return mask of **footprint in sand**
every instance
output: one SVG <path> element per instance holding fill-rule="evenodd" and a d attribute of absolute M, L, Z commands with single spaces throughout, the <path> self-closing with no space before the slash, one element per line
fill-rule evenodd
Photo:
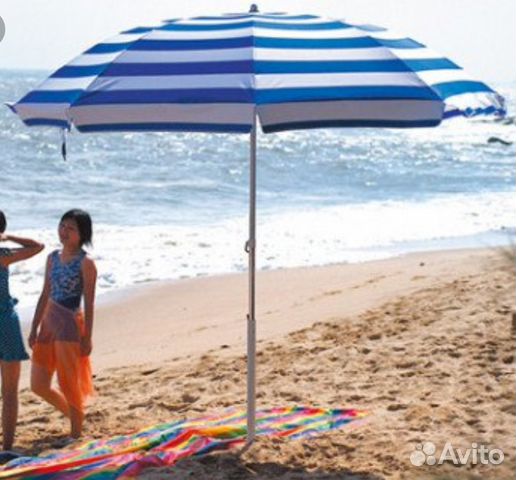
<path fill-rule="evenodd" d="M 471 418 L 467 420 L 466 419 L 466 424 L 470 426 L 475 426 L 479 424 L 480 422 L 481 421 L 477 418 Z"/>
<path fill-rule="evenodd" d="M 183 402 L 188 403 L 192 403 L 196 402 L 199 398 L 199 396 L 193 395 L 193 394 L 189 392 L 186 392 L 182 394 L 181 399 Z"/>
<path fill-rule="evenodd" d="M 507 404 L 499 409 L 505 413 L 507 413 L 513 415 L 513 416 L 516 415 L 516 405 L 515 405 L 512 403 L 508 404 Z"/>
<path fill-rule="evenodd" d="M 427 278 L 426 276 L 420 275 L 416 275 L 411 278 L 411 281 L 415 281 L 420 280 Z"/>
<path fill-rule="evenodd" d="M 335 290 L 331 291 L 327 291 L 323 293 L 323 296 L 330 296 L 337 295 L 342 293 L 342 290 Z"/>
<path fill-rule="evenodd" d="M 354 395 L 349 396 L 349 400 L 353 402 L 359 401 L 365 399 L 363 398 L 367 398 L 365 396 L 357 394 L 352 394 Z"/>
<path fill-rule="evenodd" d="M 157 406 L 164 409 L 168 411 L 177 412 L 184 410 L 184 409 L 189 407 L 189 404 L 181 403 L 168 403 L 160 402 L 156 404 Z"/>
<path fill-rule="evenodd" d="M 288 401 L 295 402 L 301 402 L 302 398 L 301 396 L 295 393 L 289 392 L 280 392 L 280 396 L 286 400 Z"/>
<path fill-rule="evenodd" d="M 48 416 L 38 416 L 30 419 L 29 421 L 25 422 L 20 422 L 17 424 L 21 425 L 23 424 L 42 423 L 49 423 L 50 419 L 49 420 Z"/>
<path fill-rule="evenodd" d="M 413 361 L 408 361 L 410 362 L 404 362 L 396 364 L 395 367 L 399 369 L 408 369 L 413 368 L 417 366 L 417 362 Z"/>
<path fill-rule="evenodd" d="M 147 407 L 149 406 L 149 402 L 145 401 L 146 402 L 135 403 L 129 404 L 127 408 L 130 410 L 134 410 L 134 409 Z"/>
<path fill-rule="evenodd" d="M 463 355 L 461 353 L 455 350 L 448 352 L 448 356 L 452 357 L 453 358 L 459 358 Z"/>

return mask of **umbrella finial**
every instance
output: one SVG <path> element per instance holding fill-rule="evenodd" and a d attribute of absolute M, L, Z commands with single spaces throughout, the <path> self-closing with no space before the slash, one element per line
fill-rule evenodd
<path fill-rule="evenodd" d="M 257 13 L 259 12 L 258 7 L 256 4 L 252 4 L 250 7 L 249 13 Z"/>

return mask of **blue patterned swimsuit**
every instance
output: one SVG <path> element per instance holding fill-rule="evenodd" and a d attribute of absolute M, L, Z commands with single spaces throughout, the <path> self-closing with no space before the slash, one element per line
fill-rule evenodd
<path fill-rule="evenodd" d="M 18 316 L 14 307 L 17 303 L 17 299 L 11 297 L 9 289 L 9 272 L 7 268 L 0 265 L 0 360 L 5 361 L 19 361 L 28 359 L 29 357 L 24 347 Z M 10 249 L 6 248 L 0 248 L 0 257 L 10 256 L 12 253 Z"/>
<path fill-rule="evenodd" d="M 50 301 L 43 317 L 40 330 L 37 338 L 38 342 L 47 344 L 56 341 L 79 341 L 81 334 L 79 325 L 77 321 L 77 315 L 80 315 L 80 307 L 83 290 L 83 284 L 81 268 L 82 262 L 87 253 L 82 250 L 68 262 L 61 262 L 60 252 L 56 250 L 50 254 Z"/>
<path fill-rule="evenodd" d="M 55 302 L 64 307 L 74 311 L 78 310 L 80 306 L 83 289 L 83 283 L 81 269 L 82 261 L 86 255 L 86 251 L 82 250 L 71 260 L 65 263 L 61 261 L 60 252 L 57 250 L 51 253 L 50 284 L 50 298 Z"/>

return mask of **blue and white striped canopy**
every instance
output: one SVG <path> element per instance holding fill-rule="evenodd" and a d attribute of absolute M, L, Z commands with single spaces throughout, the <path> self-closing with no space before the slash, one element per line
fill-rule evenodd
<path fill-rule="evenodd" d="M 461 115 L 505 114 L 503 98 L 483 83 L 470 79 L 460 67 L 414 40 L 397 35 L 378 27 L 351 24 L 310 15 L 262 14 L 250 13 L 165 21 L 161 26 L 133 28 L 96 45 L 54 73 L 38 87 L 11 107 L 28 126 L 76 127 L 81 132 L 114 131 L 167 131 L 250 132 L 256 112 L 264 132 L 325 127 L 415 127 L 436 126 L 444 118 Z"/>

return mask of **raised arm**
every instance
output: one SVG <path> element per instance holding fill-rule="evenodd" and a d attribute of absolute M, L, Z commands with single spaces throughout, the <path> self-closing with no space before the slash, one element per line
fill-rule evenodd
<path fill-rule="evenodd" d="M 28 341 L 30 348 L 32 348 L 37 336 L 39 325 L 41 321 L 42 316 L 44 312 L 49 298 L 50 292 L 50 275 L 51 259 L 50 254 L 47 259 L 44 284 L 42 292 L 39 298 L 33 319 L 32 323 L 31 330 Z"/>
<path fill-rule="evenodd" d="M 97 272 L 95 264 L 92 260 L 86 257 L 82 263 L 82 273 L 84 293 L 85 326 L 84 336 L 81 340 L 81 353 L 84 355 L 90 355 L 92 348 L 92 335 L 94 315 L 94 307 Z"/>
<path fill-rule="evenodd" d="M 10 255 L 2 256 L 0 258 L 0 264 L 4 267 L 16 262 L 30 258 L 42 251 L 44 247 L 43 244 L 31 239 L 3 233 L 0 236 L 0 241 L 10 241 L 16 243 L 23 248 L 10 249 Z"/>

